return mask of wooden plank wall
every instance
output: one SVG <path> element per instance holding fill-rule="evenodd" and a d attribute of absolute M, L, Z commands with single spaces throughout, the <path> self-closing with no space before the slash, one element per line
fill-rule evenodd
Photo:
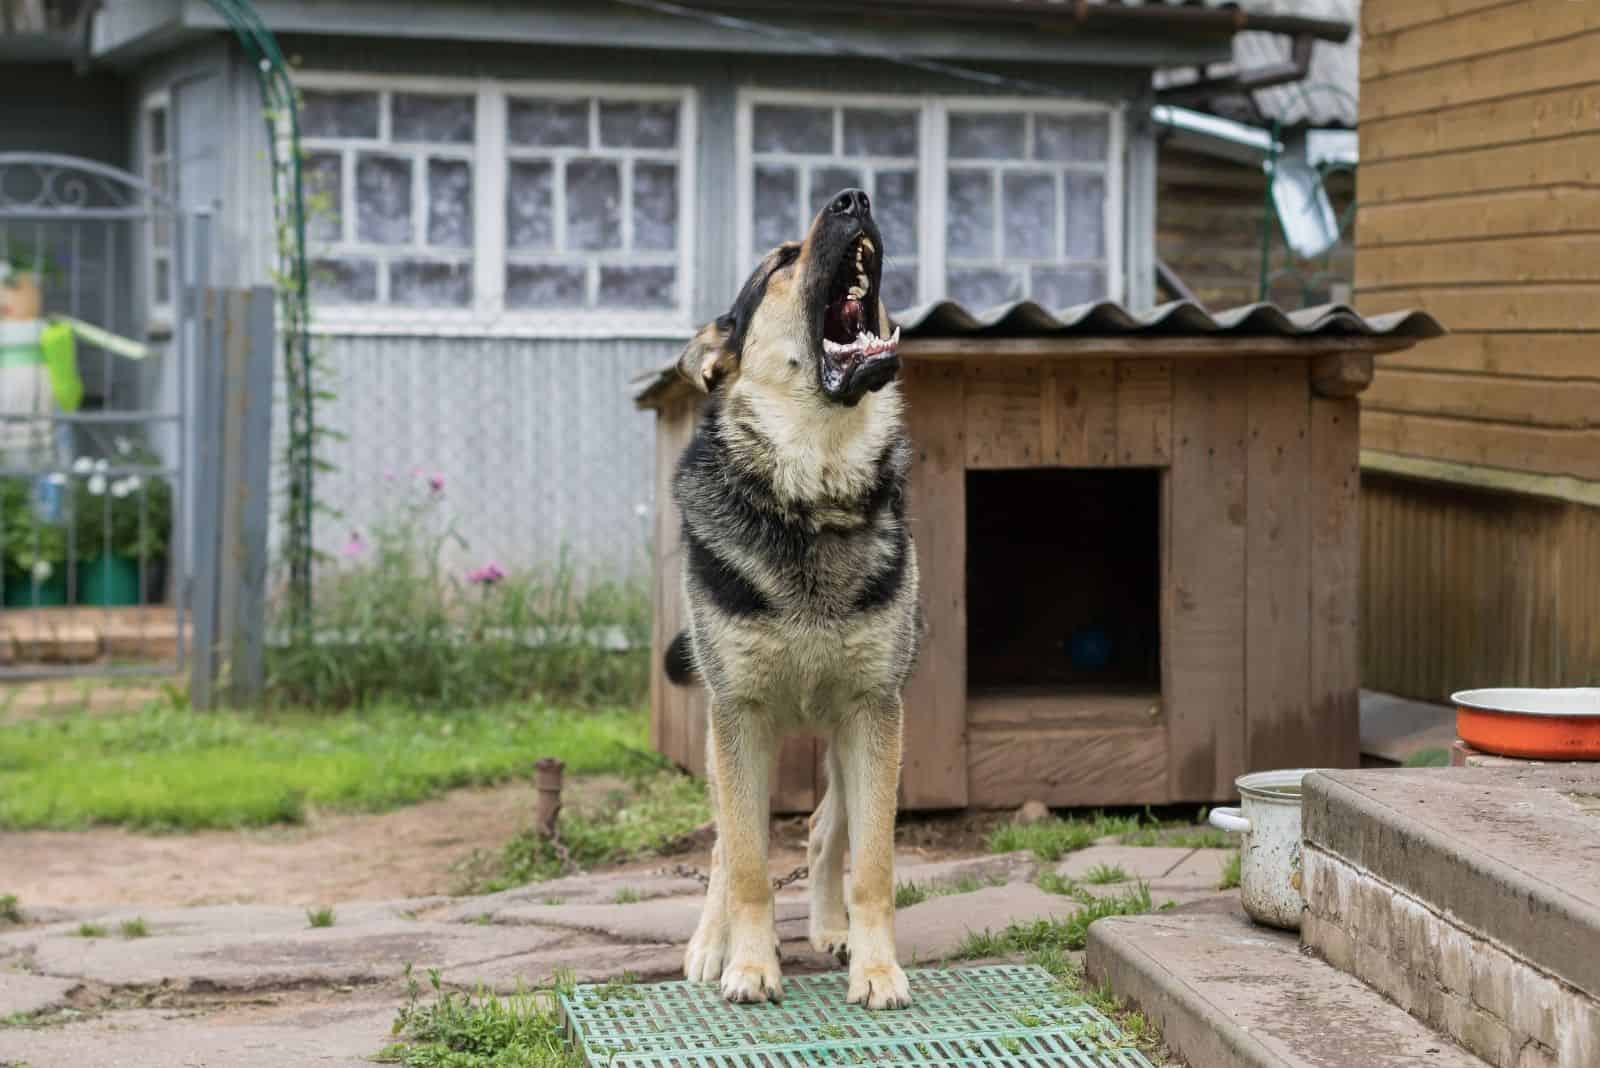
<path fill-rule="evenodd" d="M 1368 473 L 1363 478 L 1361 518 L 1363 553 L 1360 589 L 1364 686 L 1421 699 L 1442 701 L 1454 690 L 1484 686 L 1573 686 L 1600 683 L 1600 508 Z"/>
<path fill-rule="evenodd" d="M 1356 286 L 1359 305 L 1367 314 L 1414 306 L 1432 312 L 1453 335 L 1379 360 L 1376 380 L 1364 399 L 1363 444 L 1368 448 L 1438 460 L 1600 480 L 1600 62 L 1600 4 L 1562 0 L 1411 0 L 1363 5 L 1360 207 L 1357 225 Z"/>
<path fill-rule="evenodd" d="M 1203 304 L 1214 311 L 1257 301 L 1262 226 L 1274 227 L 1269 274 L 1294 265 L 1274 221 L 1264 215 L 1265 178 L 1261 168 L 1163 145 L 1159 151 L 1156 248 L 1158 257 L 1181 277 Z M 1317 259 L 1315 269 L 1347 284 L 1353 278 L 1354 238 L 1348 233 L 1328 257 Z M 1269 298 L 1289 308 L 1326 302 L 1332 299 L 1327 282 L 1320 282 L 1309 300 L 1303 299 L 1299 282 L 1285 279 L 1274 285 Z M 1329 177 L 1330 199 L 1336 212 L 1343 213 L 1355 193 L 1350 176 L 1341 173 Z"/>

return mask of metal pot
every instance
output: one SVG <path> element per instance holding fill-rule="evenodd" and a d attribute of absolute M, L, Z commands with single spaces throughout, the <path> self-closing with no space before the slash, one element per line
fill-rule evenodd
<path fill-rule="evenodd" d="M 1251 773 L 1234 780 L 1242 801 L 1240 807 L 1219 807 L 1210 811 L 1209 822 L 1220 829 L 1242 833 L 1240 886 L 1244 910 L 1258 923 L 1290 930 L 1299 930 L 1305 902 L 1302 893 L 1302 825 L 1301 780 L 1316 769 L 1297 769 Z"/>

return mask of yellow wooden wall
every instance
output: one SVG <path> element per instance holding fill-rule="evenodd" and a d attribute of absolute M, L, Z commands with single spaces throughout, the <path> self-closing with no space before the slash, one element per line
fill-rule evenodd
<path fill-rule="evenodd" d="M 1363 444 L 1367 449 L 1520 471 L 1600 480 L 1600 2 L 1562 0 L 1379 0 L 1363 5 L 1360 112 L 1361 161 L 1355 279 L 1358 304 L 1367 314 L 1412 306 L 1432 312 L 1453 335 L 1379 360 L 1379 374 L 1363 401 Z"/>

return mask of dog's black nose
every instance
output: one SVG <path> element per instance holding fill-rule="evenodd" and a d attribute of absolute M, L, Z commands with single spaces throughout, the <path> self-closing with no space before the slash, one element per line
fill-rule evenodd
<path fill-rule="evenodd" d="M 865 220 L 870 217 L 870 201 L 866 192 L 860 189 L 846 189 L 837 194 L 833 199 L 829 209 L 832 214 Z"/>

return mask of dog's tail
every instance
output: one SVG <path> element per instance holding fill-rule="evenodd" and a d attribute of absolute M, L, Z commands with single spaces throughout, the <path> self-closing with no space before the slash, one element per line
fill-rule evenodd
<path fill-rule="evenodd" d="M 698 670 L 688 632 L 684 631 L 678 634 L 669 645 L 664 656 L 664 667 L 667 678 L 675 685 L 685 686 L 694 682 L 698 674 Z"/>

